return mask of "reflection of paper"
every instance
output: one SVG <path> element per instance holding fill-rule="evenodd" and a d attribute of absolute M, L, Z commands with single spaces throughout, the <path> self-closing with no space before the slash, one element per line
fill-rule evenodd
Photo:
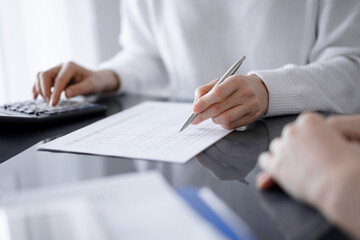
<path fill-rule="evenodd" d="M 230 132 L 212 123 L 211 119 L 196 126 L 190 126 L 179 134 L 179 130 L 186 119 L 192 111 L 192 105 L 184 103 L 146 102 L 102 120 L 84 128 L 39 147 L 41 149 L 82 153 L 133 158 L 183 163 L 190 159 L 200 152 L 226 135 Z"/>
<path fill-rule="evenodd" d="M 72 185 L 37 191 L 31 191 L 16 195 L 5 197 L 1 203 L 6 212 L 12 240 L 44 239 L 48 240 L 67 239 L 87 239 L 91 240 L 104 239 L 208 239 L 224 239 L 223 235 L 215 229 L 188 206 L 166 183 L 162 177 L 154 172 L 149 173 L 131 174 L 105 179 L 89 181 Z M 0 219 L 0 227 L 4 224 Z"/>
<path fill-rule="evenodd" d="M 70 198 L 41 202 L 35 202 L 27 203 L 6 208 L 7 222 L 9 229 L 9 240 L 25 240 L 29 239 L 46 240 L 60 240 L 64 239 L 75 240 L 100 240 L 105 239 L 105 236 L 98 227 L 98 225 L 89 205 L 84 199 L 78 198 Z"/>

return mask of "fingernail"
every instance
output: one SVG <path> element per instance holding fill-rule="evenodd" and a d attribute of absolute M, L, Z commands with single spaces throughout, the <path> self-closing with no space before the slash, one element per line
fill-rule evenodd
<path fill-rule="evenodd" d="M 74 96 L 75 94 L 73 90 L 71 89 L 67 89 L 66 92 L 66 96 L 69 98 Z"/>
<path fill-rule="evenodd" d="M 270 188 L 274 186 L 275 184 L 275 183 L 270 175 L 266 172 L 261 172 L 257 177 L 257 181 L 256 183 L 258 188 L 262 190 L 265 190 Z"/>
<path fill-rule="evenodd" d="M 266 182 L 269 178 L 265 172 L 260 172 L 262 173 L 258 174 L 256 181 L 257 179 L 257 183 L 258 187 L 262 189 L 265 185 Z"/>
<path fill-rule="evenodd" d="M 263 190 L 263 185 L 264 181 L 263 177 L 263 173 L 261 171 L 261 173 L 257 175 L 256 180 L 256 185 L 258 189 Z"/>
<path fill-rule="evenodd" d="M 51 98 L 49 105 L 52 106 L 53 106 L 53 98 Z"/>

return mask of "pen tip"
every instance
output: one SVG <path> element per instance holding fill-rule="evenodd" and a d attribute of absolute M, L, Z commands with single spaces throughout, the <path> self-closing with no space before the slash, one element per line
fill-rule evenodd
<path fill-rule="evenodd" d="M 187 126 L 188 125 L 186 125 L 182 126 L 182 127 L 179 131 L 179 133 L 183 131 Z"/>

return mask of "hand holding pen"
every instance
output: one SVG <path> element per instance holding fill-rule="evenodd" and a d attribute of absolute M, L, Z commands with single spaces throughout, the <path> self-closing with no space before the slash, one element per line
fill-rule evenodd
<path fill-rule="evenodd" d="M 230 75 L 219 84 L 215 86 L 218 81 L 218 79 L 211 82 L 198 88 L 195 93 L 195 99 L 193 109 L 193 113 L 198 116 L 190 122 L 193 124 L 197 124 L 207 119 L 212 118 L 213 122 L 227 129 L 233 129 L 250 124 L 255 121 L 266 113 L 269 105 L 269 98 L 267 88 L 259 77 L 255 75 L 249 75 L 245 76 L 239 75 Z M 246 58 L 244 57 L 237 62 L 241 62 Z M 230 68 L 227 73 L 232 69 Z"/>

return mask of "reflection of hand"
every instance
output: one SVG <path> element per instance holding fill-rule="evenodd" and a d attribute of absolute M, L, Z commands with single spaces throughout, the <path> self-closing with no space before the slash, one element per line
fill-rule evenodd
<path fill-rule="evenodd" d="M 234 129 L 252 123 L 266 113 L 268 106 L 268 93 L 266 87 L 260 78 L 255 75 L 245 76 L 236 75 L 229 77 L 222 83 L 215 88 L 212 88 L 218 80 L 214 80 L 208 84 L 201 87 L 196 90 L 195 102 L 193 109 L 194 113 L 199 113 L 199 115 L 193 122 L 193 124 L 197 124 L 209 118 L 212 118 L 213 122 L 222 126 L 228 129 Z"/>
<path fill-rule="evenodd" d="M 196 156 L 197 161 L 205 168 L 208 170 L 216 177 L 220 180 L 238 180 L 243 181 L 243 180 L 251 170 L 255 167 L 256 163 L 256 157 L 252 156 L 247 158 L 246 157 L 240 158 L 235 156 L 229 155 L 225 155 L 223 151 L 215 145 L 208 149 L 204 152 Z"/>
<path fill-rule="evenodd" d="M 328 125 L 323 118 L 316 114 L 303 114 L 297 119 L 296 123 L 286 126 L 283 131 L 281 139 L 275 139 L 270 146 L 270 153 L 265 153 L 260 156 L 260 165 L 292 196 L 298 199 L 306 202 L 320 209 L 326 217 L 354 235 L 360 238 L 359 218 L 360 214 L 360 210 L 357 205 L 360 201 L 360 192 L 354 190 L 353 186 L 360 186 L 360 143 L 348 141 L 336 130 Z M 329 124 L 334 124 L 332 119 Z"/>
<path fill-rule="evenodd" d="M 65 91 L 65 94 L 68 98 L 80 95 L 85 95 L 97 93 L 105 91 L 114 91 L 119 87 L 119 83 L 118 79 L 114 73 L 108 70 L 96 71 L 91 71 L 72 62 L 61 64 L 43 72 L 38 73 L 36 82 L 33 87 L 33 96 L 35 100 L 39 94 L 51 105 L 54 106 L 58 103 L 62 91 Z M 52 93 L 50 90 L 54 88 Z"/>
<path fill-rule="evenodd" d="M 196 158 L 201 165 L 207 169 L 214 175 L 221 180 L 240 180 L 246 177 L 246 176 L 255 166 L 257 162 L 257 156 L 268 147 L 269 139 L 267 130 L 265 126 L 261 121 L 258 121 L 253 124 L 249 125 L 247 130 L 242 132 L 234 131 L 196 157 Z"/>

